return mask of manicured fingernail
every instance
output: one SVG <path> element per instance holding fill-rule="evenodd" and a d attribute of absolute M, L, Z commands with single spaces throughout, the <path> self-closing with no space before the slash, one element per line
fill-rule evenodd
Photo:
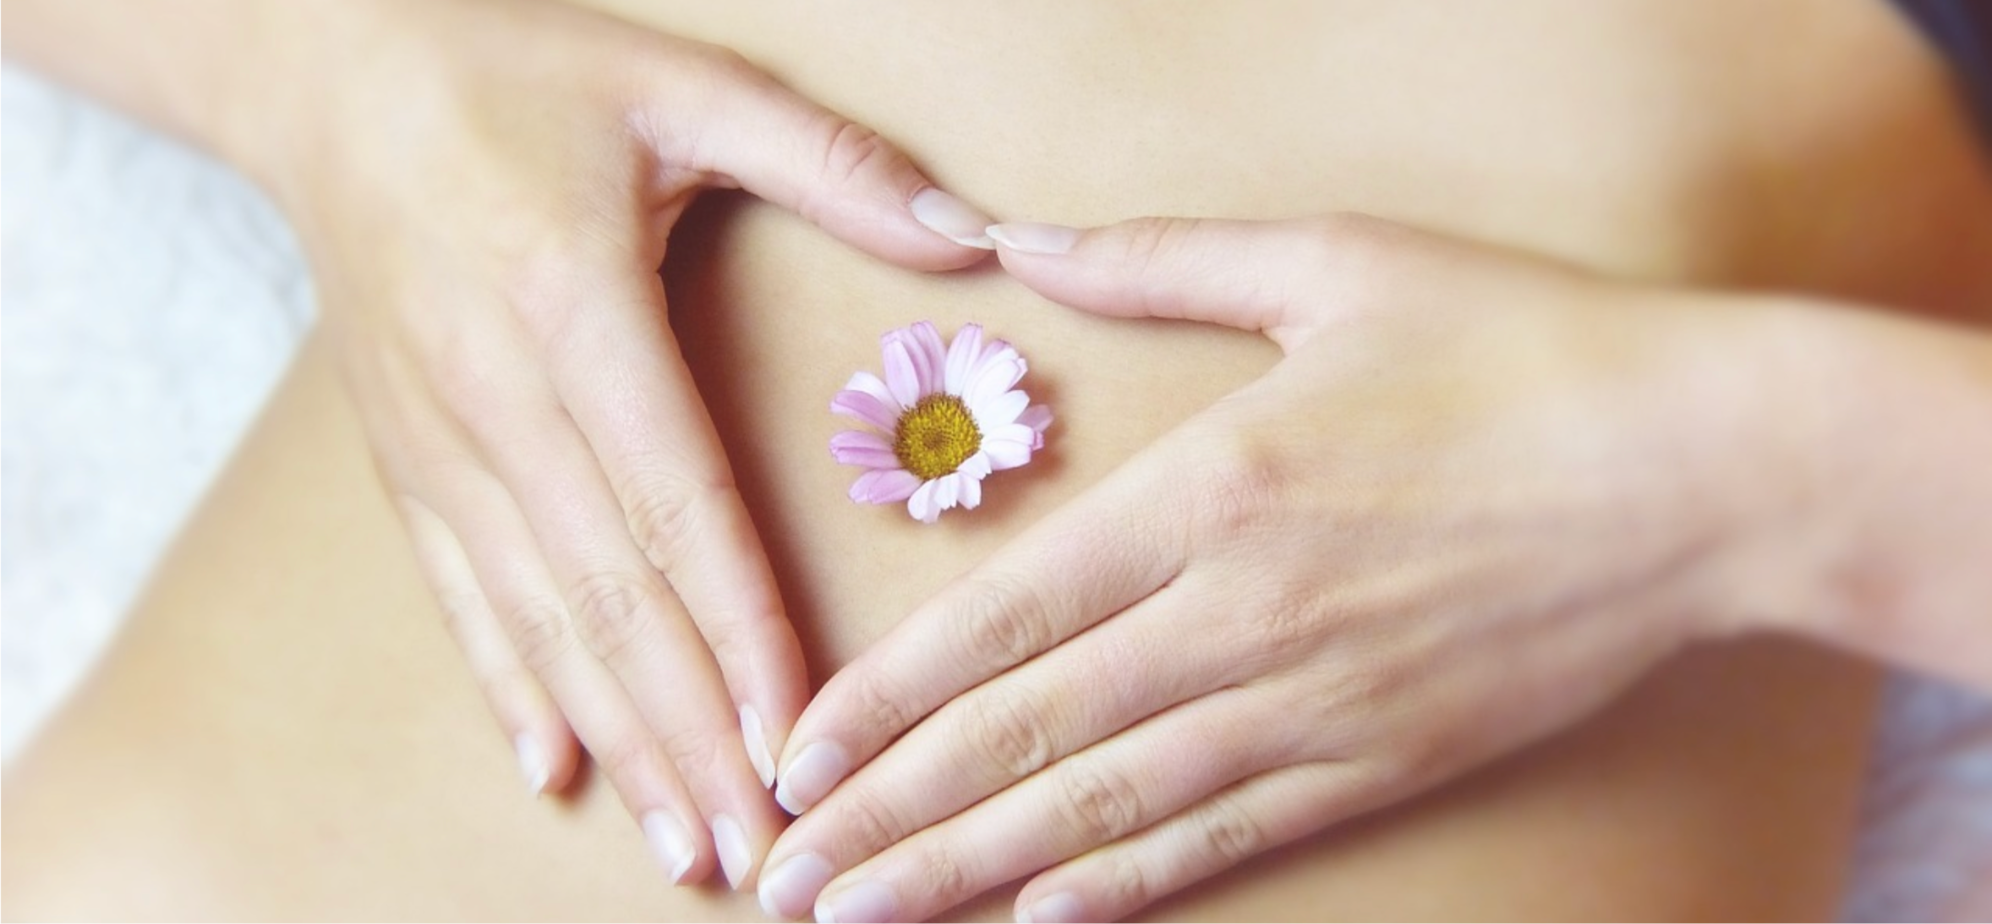
<path fill-rule="evenodd" d="M 1027 222 L 1015 222 L 990 225 L 985 230 L 986 236 L 1005 248 L 1026 254 L 1066 254 L 1074 247 L 1081 233 L 1078 229 L 1054 224 Z"/>
<path fill-rule="evenodd" d="M 928 187 L 915 194 L 909 203 L 910 212 L 921 224 L 959 244 L 984 249 L 994 249 L 994 244 L 983 231 L 992 222 L 989 217 L 960 199 L 938 188 Z"/>
<path fill-rule="evenodd" d="M 772 787 L 774 783 L 774 760 L 764 733 L 764 729 L 757 711 L 750 705 L 740 707 L 739 714 L 742 735 L 749 759 L 764 788 Z"/>
<path fill-rule="evenodd" d="M 660 864 L 667 872 L 674 884 L 681 883 L 696 859 L 696 850 L 686 829 L 679 821 L 667 812 L 659 810 L 647 813 L 642 817 L 641 825 L 646 839 Z"/>
<path fill-rule="evenodd" d="M 515 737 L 515 749 L 520 769 L 532 794 L 537 797 L 543 793 L 549 781 L 551 770 L 545 751 L 540 745 L 537 739 L 529 733 L 521 733 Z"/>
<path fill-rule="evenodd" d="M 814 909 L 819 924 L 835 924 L 853 922 L 885 922 L 890 920 L 897 908 L 896 896 L 888 886 L 872 880 L 863 880 L 830 897 L 818 900 Z"/>
<path fill-rule="evenodd" d="M 758 891 L 759 901 L 764 912 L 771 917 L 786 919 L 800 918 L 809 912 L 816 897 L 833 876 L 833 870 L 829 863 L 812 853 L 802 853 L 786 861 L 762 876 Z"/>
<path fill-rule="evenodd" d="M 818 742 L 805 747 L 779 781 L 776 790 L 776 801 L 792 815 L 799 815 L 820 801 L 851 769 L 849 757 L 841 746 L 831 742 Z"/>
<path fill-rule="evenodd" d="M 744 831 L 730 815 L 714 815 L 711 821 L 713 838 L 723 872 L 732 888 L 739 889 L 753 863 L 753 858 Z"/>
<path fill-rule="evenodd" d="M 1058 892 L 1032 903 L 1017 918 L 1019 924 L 1068 924 L 1084 921 L 1083 908 L 1077 896 L 1070 892 Z"/>

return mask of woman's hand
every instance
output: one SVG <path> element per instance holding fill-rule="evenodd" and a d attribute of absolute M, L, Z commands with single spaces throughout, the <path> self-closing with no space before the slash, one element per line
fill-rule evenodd
<path fill-rule="evenodd" d="M 777 752 L 807 696 L 805 668 L 762 549 L 669 325 L 659 270 L 672 224 L 703 188 L 737 186 L 795 210 L 853 246 L 908 268 L 940 271 L 976 262 L 986 219 L 939 190 L 878 136 L 802 99 L 725 50 L 666 37 L 554 2 L 335 3 L 310 44 L 328 64 L 312 83 L 271 88 L 293 116 L 274 122 L 266 177 L 299 225 L 320 284 L 325 318 L 387 483 L 446 616 L 535 790 L 562 787 L 576 768 L 575 738 L 593 754 L 677 882 L 703 879 L 717 862 L 738 886 L 786 821 L 766 794 Z"/>
<path fill-rule="evenodd" d="M 1198 415 L 946 589 L 829 681 L 792 732 L 779 776 L 782 804 L 806 811 L 772 850 L 759 891 L 770 912 L 841 920 L 923 920 L 1002 883 L 1034 875 L 1017 900 L 1019 920 L 1111 920 L 1266 850 L 1411 794 L 1579 719 L 1693 636 L 1719 634 L 1746 617 L 1802 611 L 1843 530 L 1813 519 L 1821 472 L 1802 447 L 1817 445 L 1803 378 L 1792 374 L 1776 304 L 1666 295 L 1358 217 L 1264 223 L 1148 219 L 1087 232 L 1030 225 L 991 228 L 1009 272 L 1054 301 L 1104 315 L 1193 319 L 1266 332 L 1287 354 L 1265 377 Z"/>

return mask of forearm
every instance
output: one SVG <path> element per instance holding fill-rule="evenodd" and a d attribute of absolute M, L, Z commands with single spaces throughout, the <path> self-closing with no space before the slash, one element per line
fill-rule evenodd
<path fill-rule="evenodd" d="M 268 185 L 280 155 L 275 150 L 293 129 L 288 115 L 303 106 L 306 89 L 335 79 L 315 64 L 331 30 L 343 31 L 366 3 L 246 0 L 17 0 L 8 6 L 4 45 L 6 56 L 37 69 L 213 153 Z"/>
<path fill-rule="evenodd" d="M 1809 522 L 1829 536 L 1821 545 L 1832 550 L 1815 608 L 1789 615 L 1793 630 L 1904 665 L 1992 689 L 1992 336 L 1969 328 L 1943 326 L 1837 307 L 1806 305 L 1785 310 L 1778 324 L 1791 337 L 1784 367 L 1795 370 L 1787 396 L 1797 413 L 1811 417 L 1818 478 L 1811 490 L 1820 515 Z"/>

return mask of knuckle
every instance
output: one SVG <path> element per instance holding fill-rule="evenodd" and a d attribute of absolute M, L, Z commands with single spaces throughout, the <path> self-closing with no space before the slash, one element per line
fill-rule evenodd
<path fill-rule="evenodd" d="M 485 611 L 485 605 L 482 595 L 475 591 L 465 589 L 439 590 L 436 599 L 439 614 L 451 636 L 460 646 L 465 645 L 472 628 Z"/>
<path fill-rule="evenodd" d="M 1138 908 L 1148 903 L 1150 891 L 1148 873 L 1136 858 L 1123 851 L 1115 853 L 1104 861 L 1097 880 L 1107 908 Z"/>
<path fill-rule="evenodd" d="M 1114 238 L 1120 242 L 1119 252 L 1114 254 L 1130 271 L 1144 275 L 1155 268 L 1167 265 L 1196 225 L 1193 219 L 1166 217 L 1147 217 L 1132 220 L 1122 225 L 1123 233 Z"/>
<path fill-rule="evenodd" d="M 1039 595 L 1021 581 L 984 578 L 974 581 L 962 599 L 958 625 L 965 636 L 963 641 L 972 660 L 971 669 L 1001 669 L 1021 662 L 1040 652 L 1053 641 L 1048 615 Z"/>
<path fill-rule="evenodd" d="M 1026 777 L 1049 763 L 1054 757 L 1054 747 L 1049 733 L 1044 699 L 1015 688 L 1006 690 L 994 690 L 968 703 L 965 719 L 967 739 L 985 764 L 1002 770 L 1015 780 Z"/>
<path fill-rule="evenodd" d="M 1226 867 L 1236 865 L 1256 855 L 1267 846 L 1265 830 L 1252 818 L 1236 805 L 1219 802 L 1207 815 L 1198 833 L 1200 844 L 1204 851 L 1219 864 Z"/>
<path fill-rule="evenodd" d="M 947 843 L 937 843 L 926 851 L 919 865 L 924 882 L 925 894 L 937 898 L 949 904 L 978 890 L 973 888 L 968 868 L 959 852 L 960 848 Z"/>
<path fill-rule="evenodd" d="M 1100 767 L 1081 763 L 1065 771 L 1060 783 L 1062 789 L 1058 803 L 1068 827 L 1088 845 L 1104 844 L 1116 840 L 1141 826 L 1142 810 L 1138 788 L 1123 774 Z"/>
<path fill-rule="evenodd" d="M 1196 480 L 1192 516 L 1202 534 L 1228 539 L 1242 538 L 1260 528 L 1271 514 L 1281 509 L 1289 492 L 1291 476 L 1280 453 L 1257 434 L 1239 431 L 1207 441 Z"/>
<path fill-rule="evenodd" d="M 536 597 L 521 602 L 512 608 L 506 623 L 507 633 L 522 662 L 535 673 L 543 674 L 567 654 L 573 645 L 574 638 L 566 619 L 565 607 L 556 599 Z"/>
<path fill-rule="evenodd" d="M 687 549 L 699 541 L 699 508 L 702 498 L 713 492 L 733 490 L 732 485 L 721 481 L 698 482 L 680 477 L 654 477 L 625 491 L 623 496 L 628 498 L 626 515 L 630 533 L 652 565 L 662 571 L 669 571 L 671 565 L 683 559 Z"/>
<path fill-rule="evenodd" d="M 895 167 L 901 156 L 877 131 L 865 126 L 826 115 L 836 123 L 821 154 L 820 175 L 835 185 L 847 184 L 865 176 Z"/>
<path fill-rule="evenodd" d="M 862 727 L 890 738 L 910 726 L 917 717 L 908 701 L 884 674 L 876 670 L 852 675 L 851 701 Z"/>
<path fill-rule="evenodd" d="M 611 572 L 599 572 L 583 578 L 570 593 L 576 631 L 592 653 L 605 662 L 611 662 L 624 658 L 645 636 L 645 620 L 651 609 L 645 604 L 649 592 L 642 582 L 632 577 Z"/>
<path fill-rule="evenodd" d="M 878 851 L 898 841 L 908 833 L 900 822 L 897 814 L 870 789 L 854 789 L 847 795 L 840 790 L 836 799 L 825 803 L 826 807 L 834 806 L 835 818 L 834 830 L 838 831 L 840 840 L 851 848 L 866 851 Z"/>

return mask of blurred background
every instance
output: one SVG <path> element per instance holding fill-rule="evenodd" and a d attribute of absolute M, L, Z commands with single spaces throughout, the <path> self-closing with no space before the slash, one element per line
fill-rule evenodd
<path fill-rule="evenodd" d="M 291 233 L 269 202 L 227 168 L 11 65 L 0 71 L 0 212 L 4 212 L 4 252 L 0 254 L 0 631 L 3 754 L 10 759 L 81 678 L 112 636 L 148 572 L 265 401 L 313 318 L 311 282 Z M 1850 920 L 1992 919 L 1992 701 L 1918 680 L 1898 677 L 1891 685 L 1875 753 L 1855 876 L 1842 913 Z"/>

